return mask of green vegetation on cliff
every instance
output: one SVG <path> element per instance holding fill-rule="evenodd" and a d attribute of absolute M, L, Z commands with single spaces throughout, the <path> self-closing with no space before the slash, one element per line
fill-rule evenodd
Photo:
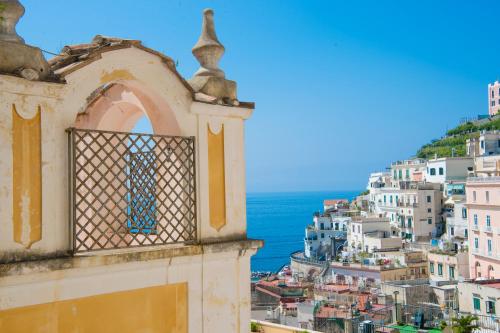
<path fill-rule="evenodd" d="M 417 157 L 422 158 L 433 158 L 436 153 L 438 157 L 448 157 L 452 156 L 452 151 L 455 150 L 455 156 L 466 156 L 465 144 L 467 139 L 473 137 L 479 137 L 479 131 L 486 130 L 500 130 L 500 118 L 495 119 L 481 124 L 476 124 L 469 122 L 462 124 L 451 130 L 447 131 L 446 136 L 438 140 L 432 140 L 430 143 L 423 146 L 417 151 Z"/>

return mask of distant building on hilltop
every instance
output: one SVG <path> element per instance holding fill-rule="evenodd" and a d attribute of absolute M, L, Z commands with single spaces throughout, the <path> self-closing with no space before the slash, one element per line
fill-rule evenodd
<path fill-rule="evenodd" d="M 468 156 L 473 157 L 493 155 L 500 154 L 500 131 L 496 130 L 491 131 L 482 131 L 478 137 L 471 137 L 466 140 L 466 152 Z"/>
<path fill-rule="evenodd" d="M 488 103 L 489 112 L 489 116 L 493 116 L 499 113 L 500 107 L 500 82 L 496 80 L 493 84 L 488 84 L 488 98 L 489 104 Z"/>

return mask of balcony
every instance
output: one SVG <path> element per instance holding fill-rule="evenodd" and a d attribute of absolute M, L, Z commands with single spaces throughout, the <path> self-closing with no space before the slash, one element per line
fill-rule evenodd
<path fill-rule="evenodd" d="M 494 182 L 496 183 L 500 182 L 500 176 L 492 176 L 488 177 L 469 177 L 467 178 L 467 182 L 472 183 L 489 183 Z"/>
<path fill-rule="evenodd" d="M 70 201 L 72 245 L 74 253 L 102 250 L 192 242 L 196 240 L 196 210 L 194 138 L 74 129 L 68 129 L 70 164 Z"/>
<path fill-rule="evenodd" d="M 416 203 L 403 202 L 399 202 L 398 201 L 397 206 L 400 207 L 417 208 L 418 206 L 418 204 Z"/>
<path fill-rule="evenodd" d="M 471 228 L 473 231 L 479 231 L 479 226 L 477 224 L 473 224 Z"/>
<path fill-rule="evenodd" d="M 493 233 L 493 228 L 490 226 L 486 226 L 483 228 L 483 232 L 488 233 Z"/>

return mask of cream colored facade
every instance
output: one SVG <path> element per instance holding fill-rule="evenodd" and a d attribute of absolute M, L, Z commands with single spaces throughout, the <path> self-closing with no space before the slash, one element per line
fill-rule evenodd
<path fill-rule="evenodd" d="M 51 81 L 30 81 L 14 75 L 0 75 L 0 267 L 0 332 L 140 332 L 248 332 L 250 320 L 250 258 L 263 243 L 246 239 L 245 161 L 244 156 L 244 122 L 253 112 L 253 104 L 212 96 L 196 91 L 178 73 L 171 59 L 134 41 L 111 39 L 95 38 L 85 57 L 67 64 L 50 62 L 57 78 Z M 145 114 L 151 123 L 155 134 L 193 137 L 195 142 L 196 206 L 196 239 L 188 243 L 117 249 L 72 254 L 69 186 L 70 182 L 67 129 L 74 127 L 93 130 L 130 132 L 139 118 Z M 65 50 L 73 53 L 84 46 Z"/>
<path fill-rule="evenodd" d="M 438 281 L 453 281 L 467 279 L 469 278 L 469 261 L 468 263 L 469 256 L 467 252 L 461 252 L 452 254 L 440 253 L 430 251 L 428 254 L 429 270 L 429 276 L 431 280 Z"/>
<path fill-rule="evenodd" d="M 474 314 L 479 316 L 478 325 L 482 328 L 484 332 L 499 332 L 500 330 L 499 314 L 500 304 L 500 280 L 495 280 L 474 281 L 466 282 L 458 282 L 458 295 L 459 309 L 461 313 L 465 313 Z"/>
<path fill-rule="evenodd" d="M 389 218 L 392 226 L 392 234 L 414 241 L 427 240 L 440 233 L 441 223 L 442 193 L 440 190 L 440 184 L 434 183 L 402 183 L 403 187 L 399 188 L 381 188 L 378 192 L 375 198 L 375 212 Z"/>

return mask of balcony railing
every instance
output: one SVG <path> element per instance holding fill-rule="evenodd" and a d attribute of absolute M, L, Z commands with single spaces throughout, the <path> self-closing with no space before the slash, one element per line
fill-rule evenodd
<path fill-rule="evenodd" d="M 99 250 L 189 242 L 196 240 L 196 200 L 194 138 L 76 129 L 68 129 L 69 149 L 70 203 L 71 233 L 74 253 Z"/>
<path fill-rule="evenodd" d="M 484 232 L 489 233 L 493 233 L 493 230 L 491 226 L 485 226 L 483 229 Z"/>
<path fill-rule="evenodd" d="M 418 206 L 418 204 L 416 203 L 402 202 L 398 202 L 397 205 L 399 207 L 408 207 L 417 208 Z"/>
<path fill-rule="evenodd" d="M 476 183 L 485 183 L 496 182 L 500 182 L 500 176 L 491 176 L 489 177 L 469 177 L 467 178 L 467 182 Z"/>

